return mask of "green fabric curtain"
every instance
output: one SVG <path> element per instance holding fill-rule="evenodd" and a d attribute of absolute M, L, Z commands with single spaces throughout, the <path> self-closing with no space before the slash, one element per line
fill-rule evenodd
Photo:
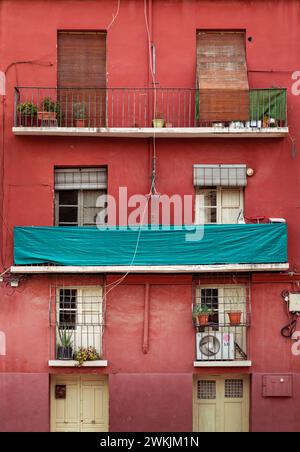
<path fill-rule="evenodd" d="M 250 120 L 263 120 L 264 116 L 268 116 L 269 118 L 273 118 L 277 120 L 286 121 L 286 89 L 258 89 L 256 90 L 250 90 Z"/>

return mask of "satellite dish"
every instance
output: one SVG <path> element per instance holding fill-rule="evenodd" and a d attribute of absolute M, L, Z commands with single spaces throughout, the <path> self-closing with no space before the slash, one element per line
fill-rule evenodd
<path fill-rule="evenodd" d="M 208 336 L 210 335 L 203 337 L 199 344 L 199 348 L 202 354 L 208 357 L 216 356 L 219 352 L 221 347 L 220 341 L 214 336 Z"/>

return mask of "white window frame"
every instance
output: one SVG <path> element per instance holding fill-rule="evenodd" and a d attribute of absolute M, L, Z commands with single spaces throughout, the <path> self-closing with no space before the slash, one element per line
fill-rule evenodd
<path fill-rule="evenodd" d="M 203 188 L 199 187 L 196 187 L 195 200 L 195 223 L 198 224 L 206 224 L 225 224 L 222 220 L 223 209 L 231 209 L 229 208 L 235 209 L 235 207 L 227 206 L 222 205 L 222 194 L 225 190 L 226 192 L 231 191 L 235 192 L 239 191 L 240 197 L 240 209 L 242 213 L 241 217 L 243 218 L 244 214 L 244 189 L 241 187 L 234 188 L 232 187 L 213 187 L 209 188 L 207 187 Z M 201 216 L 201 210 L 203 207 L 200 201 L 200 197 L 203 192 L 209 192 L 211 191 L 215 191 L 217 195 L 217 203 L 216 207 L 217 211 L 217 222 L 206 222 L 205 215 L 205 208 L 210 206 L 204 206 L 204 212 Z M 238 221 L 238 216 L 236 223 L 230 223 L 235 225 Z"/>
<path fill-rule="evenodd" d="M 67 191 L 77 191 L 78 197 L 77 205 L 73 205 L 78 209 L 77 218 L 77 225 L 74 225 L 74 227 L 78 227 L 85 226 L 84 223 L 84 193 L 87 192 L 93 191 L 94 192 L 98 192 L 98 196 L 106 195 L 108 191 L 99 189 L 98 190 L 82 189 L 71 189 L 69 190 L 56 190 L 55 193 L 55 226 L 60 226 L 59 215 L 59 210 L 60 206 L 59 201 L 59 196 L 60 192 Z M 86 226 L 91 226 L 95 225 L 96 227 L 96 222 L 92 225 L 88 225 Z M 99 212 L 96 214 L 99 214 L 101 209 L 102 208 L 99 208 Z M 96 205 L 95 208 L 97 207 Z M 64 226 L 66 225 L 61 225 Z"/>

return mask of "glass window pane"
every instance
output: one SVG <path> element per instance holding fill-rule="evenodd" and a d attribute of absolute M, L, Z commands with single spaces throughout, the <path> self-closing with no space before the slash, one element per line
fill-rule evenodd
<path fill-rule="evenodd" d="M 76 328 L 76 311 L 60 311 L 59 316 L 59 325 L 60 329 L 70 329 L 75 330 Z"/>
<path fill-rule="evenodd" d="M 205 223 L 217 223 L 217 208 L 205 208 Z"/>
<path fill-rule="evenodd" d="M 61 190 L 63 191 L 59 191 L 59 205 L 72 205 L 77 206 L 78 202 L 78 190 Z"/>
<path fill-rule="evenodd" d="M 77 305 L 77 290 L 75 289 L 62 289 L 64 290 L 60 290 L 60 309 L 75 309 L 76 311 Z"/>
<path fill-rule="evenodd" d="M 204 203 L 206 207 L 217 207 L 217 194 L 216 190 L 205 190 L 204 195 L 205 200 Z"/>
<path fill-rule="evenodd" d="M 76 225 L 78 222 L 78 208 L 76 207 L 59 207 L 59 224 L 67 223 L 71 223 Z"/>
<path fill-rule="evenodd" d="M 87 191 L 83 191 L 83 226 L 92 226 L 96 224 L 97 216 L 100 212 L 102 208 L 96 207 L 97 201 L 99 196 L 107 194 L 106 193 L 106 191 L 102 190 L 85 190 Z"/>

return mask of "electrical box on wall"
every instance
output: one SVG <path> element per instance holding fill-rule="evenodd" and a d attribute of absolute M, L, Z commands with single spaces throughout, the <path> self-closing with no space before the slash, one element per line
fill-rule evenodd
<path fill-rule="evenodd" d="M 292 375 L 263 375 L 263 397 L 293 397 L 293 382 Z"/>
<path fill-rule="evenodd" d="M 300 312 L 300 293 L 290 293 L 289 296 L 289 311 L 292 312 Z"/>

